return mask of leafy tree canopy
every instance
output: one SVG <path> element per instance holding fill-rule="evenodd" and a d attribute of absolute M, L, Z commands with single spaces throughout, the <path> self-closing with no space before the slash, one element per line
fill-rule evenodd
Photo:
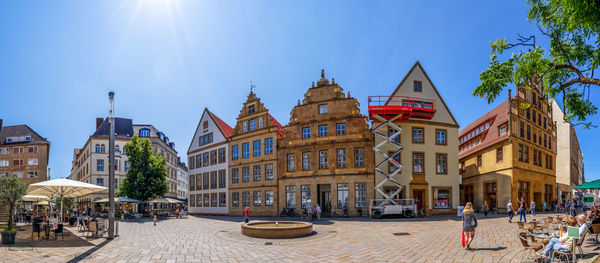
<path fill-rule="evenodd" d="M 126 174 L 126 178 L 121 183 L 117 195 L 132 198 L 143 201 L 147 201 L 166 194 L 168 190 L 166 161 L 162 155 L 152 153 L 151 143 L 149 139 L 145 138 L 139 138 L 136 134 L 132 140 L 125 144 L 124 148 L 127 154 L 130 167 Z"/>
<path fill-rule="evenodd" d="M 549 46 L 545 48 L 536 44 L 534 35 L 526 37 L 520 35 L 515 43 L 510 43 L 504 38 L 491 42 L 491 53 L 489 66 L 480 75 L 480 83 L 472 95 L 485 99 L 489 103 L 493 102 L 507 84 L 512 83 L 520 87 L 528 88 L 526 84 L 530 83 L 536 77 L 541 77 L 545 94 L 552 98 L 562 95 L 562 103 L 565 114 L 565 121 L 589 127 L 593 124 L 586 119 L 597 112 L 597 108 L 589 99 L 591 89 L 600 87 L 600 79 L 594 76 L 594 72 L 600 64 L 600 0 L 529 0 L 527 3 L 530 8 L 527 18 L 530 23 L 535 23 L 543 37 L 550 38 Z M 502 56 L 507 49 L 516 49 L 510 57 Z"/>
<path fill-rule="evenodd" d="M 12 215 L 14 214 L 15 205 L 22 197 L 26 193 L 27 185 L 21 180 L 16 177 L 9 177 L 8 176 L 0 178 L 0 205 L 9 205 L 9 215 Z M 13 226 L 13 217 L 9 216 L 8 226 L 6 230 L 11 230 Z"/>

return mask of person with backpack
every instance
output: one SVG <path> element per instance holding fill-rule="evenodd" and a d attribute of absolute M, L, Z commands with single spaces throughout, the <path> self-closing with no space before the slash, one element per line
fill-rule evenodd
<path fill-rule="evenodd" d="M 507 204 L 507 210 L 509 218 L 509 223 L 512 223 L 512 220 L 514 215 L 514 211 L 512 203 L 512 200 L 508 200 L 510 201 Z"/>
<path fill-rule="evenodd" d="M 465 206 L 462 217 L 463 219 L 463 226 L 464 244 L 463 244 L 466 250 L 470 250 L 470 244 L 471 244 L 475 234 L 475 229 L 477 226 L 477 220 L 475 216 L 475 213 L 472 207 L 472 203 L 468 202 Z"/>
<path fill-rule="evenodd" d="M 526 222 L 527 224 L 526 217 L 526 205 L 524 197 L 521 197 L 519 209 L 519 214 L 520 216 L 519 221 L 520 223 L 523 219 L 525 224 Z"/>

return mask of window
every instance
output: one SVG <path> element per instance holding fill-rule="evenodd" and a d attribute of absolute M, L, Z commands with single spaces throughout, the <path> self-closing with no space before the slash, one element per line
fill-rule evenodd
<path fill-rule="evenodd" d="M 242 195 L 242 205 L 245 206 L 245 207 L 250 205 L 250 192 L 243 192 Z"/>
<path fill-rule="evenodd" d="M 253 194 L 253 205 L 256 206 L 261 206 L 262 201 L 261 200 L 261 192 L 259 191 L 254 191 Z"/>
<path fill-rule="evenodd" d="M 226 193 L 219 193 L 219 206 L 226 206 Z"/>
<path fill-rule="evenodd" d="M 348 205 L 348 184 L 337 184 L 337 197 L 338 199 L 337 204 L 337 208 L 340 209 L 344 207 L 346 205 Z"/>
<path fill-rule="evenodd" d="M 202 190 L 203 175 L 201 174 L 197 174 L 196 177 L 196 190 Z"/>
<path fill-rule="evenodd" d="M 422 128 L 413 128 L 412 131 L 413 138 L 412 138 L 413 143 L 424 143 L 424 129 Z"/>
<path fill-rule="evenodd" d="M 188 159 L 189 169 L 192 170 L 190 169 L 195 169 L 195 157 L 191 156 Z"/>
<path fill-rule="evenodd" d="M 28 158 L 27 163 L 28 166 L 37 166 L 38 164 L 38 158 Z"/>
<path fill-rule="evenodd" d="M 210 173 L 211 189 L 216 189 L 217 187 L 217 172 L 215 171 L 211 171 Z"/>
<path fill-rule="evenodd" d="M 105 185 L 103 183 L 103 178 L 97 178 L 96 183 L 97 185 L 101 186 Z"/>
<path fill-rule="evenodd" d="M 303 152 L 302 155 L 302 170 L 310 170 L 311 168 L 310 157 L 311 153 L 309 152 Z"/>
<path fill-rule="evenodd" d="M 413 173 L 424 173 L 424 153 L 413 153 Z"/>
<path fill-rule="evenodd" d="M 12 173 L 13 177 L 20 178 L 18 179 L 23 179 L 23 172 L 21 171 L 16 171 L 18 172 L 14 172 Z"/>
<path fill-rule="evenodd" d="M 208 121 L 204 121 L 203 124 L 203 129 L 208 129 Z"/>
<path fill-rule="evenodd" d="M 196 201 L 195 196 L 196 195 L 191 194 L 193 195 L 190 195 L 190 202 L 189 202 L 191 207 L 195 207 L 196 206 L 195 199 Z"/>
<path fill-rule="evenodd" d="M 529 121 L 531 117 L 530 118 L 531 113 L 531 109 L 529 108 L 528 107 L 525 111 L 526 115 L 526 117 Z"/>
<path fill-rule="evenodd" d="M 518 194 L 519 200 L 522 196 L 527 204 L 529 198 L 530 184 L 529 182 L 521 181 L 519 181 L 518 184 Z"/>
<path fill-rule="evenodd" d="M 252 105 L 248 105 L 248 114 L 252 114 L 255 113 L 255 106 L 253 103 Z"/>
<path fill-rule="evenodd" d="M 527 125 L 527 140 L 530 140 L 531 138 L 530 134 L 531 135 L 530 131 L 531 133 L 530 128 L 530 127 L 531 126 Z"/>
<path fill-rule="evenodd" d="M 553 159 L 551 155 L 546 154 L 546 166 L 544 166 L 548 169 L 552 170 L 553 168 L 553 162 L 552 158 Z"/>
<path fill-rule="evenodd" d="M 249 143 L 243 143 L 242 146 L 242 158 L 249 158 Z"/>
<path fill-rule="evenodd" d="M 294 171 L 295 171 L 295 154 L 291 153 L 293 154 L 287 154 L 287 171 L 291 172 Z"/>
<path fill-rule="evenodd" d="M 7 148 L 0 148 L 0 155 L 5 155 L 9 154 L 9 149 Z"/>
<path fill-rule="evenodd" d="M 244 122 L 242 122 L 242 132 L 245 133 L 247 132 L 247 124 L 244 120 Z"/>
<path fill-rule="evenodd" d="M 393 156 L 394 152 L 388 152 L 388 156 L 391 156 L 391 160 L 395 161 L 398 165 L 394 164 L 393 162 L 389 162 L 389 172 L 392 173 L 399 169 L 400 167 L 401 158 L 401 154 L 399 153 Z"/>
<path fill-rule="evenodd" d="M 104 161 L 100 159 L 101 160 L 97 160 L 97 171 L 104 171 Z"/>
<path fill-rule="evenodd" d="M 190 175 L 189 178 L 189 189 L 190 191 L 194 191 L 196 190 L 195 187 L 195 175 Z M 193 202 L 192 203 L 193 205 Z"/>
<path fill-rule="evenodd" d="M 273 180 L 274 178 L 274 173 L 273 164 L 271 163 L 267 163 L 269 164 L 265 164 L 265 180 Z"/>
<path fill-rule="evenodd" d="M 265 206 L 273 206 L 274 200 L 274 192 L 271 190 L 267 190 L 269 191 L 265 191 Z"/>
<path fill-rule="evenodd" d="M 441 145 L 445 145 L 447 144 L 446 137 L 447 131 L 445 130 L 436 130 L 436 144 Z"/>
<path fill-rule="evenodd" d="M 269 138 L 265 139 L 265 155 L 268 155 L 273 153 L 273 138 Z"/>
<path fill-rule="evenodd" d="M 482 155 L 478 155 L 477 158 L 477 167 L 481 167 L 482 165 Z"/>
<path fill-rule="evenodd" d="M 237 192 L 233 192 L 232 195 L 232 206 L 234 207 L 238 207 L 239 205 L 239 193 Z"/>
<path fill-rule="evenodd" d="M 364 148 L 360 147 L 358 148 L 354 148 L 354 167 L 359 168 L 365 167 L 364 166 L 364 157 L 365 159 L 364 152 Z"/>
<path fill-rule="evenodd" d="M 13 153 L 16 154 L 22 154 L 23 152 L 23 147 L 13 147 Z"/>
<path fill-rule="evenodd" d="M 239 181 L 239 168 L 234 168 L 231 170 L 232 182 L 233 183 L 238 183 Z"/>
<path fill-rule="evenodd" d="M 547 136 L 548 135 L 544 134 L 544 147 L 547 147 Z"/>
<path fill-rule="evenodd" d="M 345 135 L 346 133 L 346 124 L 344 123 L 339 123 L 337 124 L 336 125 L 336 135 L 340 136 L 341 135 Z"/>
<path fill-rule="evenodd" d="M 306 210 L 307 206 L 311 206 L 311 189 L 310 185 L 301 185 L 301 208 Z"/>
<path fill-rule="evenodd" d="M 502 162 L 503 160 L 503 147 L 499 147 L 501 148 L 497 148 L 496 152 L 496 156 L 497 162 Z"/>
<path fill-rule="evenodd" d="M 226 160 L 225 152 L 225 148 L 222 148 L 218 150 L 218 163 L 224 163 Z"/>
<path fill-rule="evenodd" d="M 286 208 L 295 208 L 295 186 L 291 185 L 287 186 L 286 187 Z"/>
<path fill-rule="evenodd" d="M 551 151 L 552 149 L 552 137 L 548 137 L 548 147 Z"/>
<path fill-rule="evenodd" d="M 117 145 L 115 145 L 115 152 L 120 152 L 120 147 Z"/>
<path fill-rule="evenodd" d="M 414 81 L 413 85 L 414 91 L 415 92 L 422 92 L 422 82 L 420 81 Z"/>
<path fill-rule="evenodd" d="M 547 127 L 547 120 L 545 116 L 543 119 L 543 128 L 546 129 Z"/>
<path fill-rule="evenodd" d="M 261 165 L 256 165 L 254 166 L 253 167 L 253 180 L 256 181 L 260 181 L 261 179 Z"/>
<path fill-rule="evenodd" d="M 328 136 L 328 126 L 326 125 L 320 125 L 319 128 L 319 137 L 324 137 Z"/>
<path fill-rule="evenodd" d="M 207 152 L 205 153 L 203 153 L 203 166 L 205 167 L 209 165 L 209 153 Z"/>
<path fill-rule="evenodd" d="M 250 121 L 249 119 L 249 130 L 252 131 L 256 130 L 256 121 L 255 119 L 251 119 Z"/>
<path fill-rule="evenodd" d="M 27 174 L 27 178 L 30 179 L 37 179 L 38 177 L 38 172 L 36 171 L 29 171 Z"/>
<path fill-rule="evenodd" d="M 451 207 L 451 188 L 441 188 L 433 187 L 433 197 L 434 201 L 433 208 L 436 209 L 450 209 Z"/>
<path fill-rule="evenodd" d="M 217 151 L 211 151 L 210 154 L 210 165 L 214 165 L 217 164 Z"/>
<path fill-rule="evenodd" d="M 258 120 L 258 128 L 261 129 L 263 128 L 263 117 L 259 117 Z"/>
<path fill-rule="evenodd" d="M 37 153 L 38 151 L 38 147 L 36 146 L 28 146 L 27 151 L 29 153 Z M 2 154 L 2 150 L 1 152 L 2 149 L 0 149 L 0 154 Z"/>
<path fill-rule="evenodd" d="M 220 170 L 218 171 L 219 181 L 219 188 L 225 188 L 226 186 L 226 174 L 225 170 Z"/>
<path fill-rule="evenodd" d="M 199 137 L 199 146 L 202 146 L 213 142 L 213 133 L 210 133 Z"/>
<path fill-rule="evenodd" d="M 391 140 L 398 143 L 400 142 L 400 133 L 396 130 L 392 128 L 389 128 L 388 131 L 388 138 L 389 136 Z M 394 135 L 397 133 L 397 134 L 395 137 Z"/>
<path fill-rule="evenodd" d="M 196 157 L 196 166 L 197 168 L 201 168 L 202 166 L 202 154 L 198 154 Z"/>
<path fill-rule="evenodd" d="M 239 151 L 238 153 L 239 147 L 238 145 L 234 145 L 233 147 L 232 145 L 232 160 L 238 160 L 239 156 Z"/>
<path fill-rule="evenodd" d="M 365 183 L 355 183 L 355 208 L 366 208 L 367 200 L 367 184 Z"/>
<path fill-rule="evenodd" d="M 537 136 L 535 132 L 533 134 L 533 143 L 537 143 Z"/>
<path fill-rule="evenodd" d="M 535 125 L 536 121 L 537 123 L 536 118 L 536 112 L 537 111 L 533 110 L 532 117 L 532 121 Z"/>
<path fill-rule="evenodd" d="M 211 207 L 216 207 L 217 205 L 218 200 L 217 197 L 217 193 L 211 193 Z"/>
<path fill-rule="evenodd" d="M 502 124 L 504 125 L 500 125 L 499 128 L 499 136 L 505 135 L 506 133 L 506 124 Z"/>
<path fill-rule="evenodd" d="M 346 168 L 346 149 L 337 149 L 337 154 L 336 158 L 337 162 L 337 168 Z"/>
<path fill-rule="evenodd" d="M 318 112 L 319 114 L 323 114 L 328 112 L 327 104 L 322 104 L 318 106 Z"/>
<path fill-rule="evenodd" d="M 8 177 L 8 172 L 0 172 L 0 178 L 7 177 Z"/>
<path fill-rule="evenodd" d="M 320 151 L 319 152 L 319 169 L 327 169 L 328 167 L 328 151 L 326 150 L 322 150 Z"/>
<path fill-rule="evenodd" d="M 9 160 L 0 160 L 0 167 L 8 167 L 9 165 Z"/>
<path fill-rule="evenodd" d="M 253 142 L 253 156 L 260 156 L 261 154 L 262 149 L 261 148 L 261 141 L 259 140 Z"/>
<path fill-rule="evenodd" d="M 100 151 L 101 153 L 105 153 L 105 146 L 103 143 L 100 148 Z"/>
<path fill-rule="evenodd" d="M 447 174 L 447 154 L 436 154 L 436 170 L 437 174 Z"/>
<path fill-rule="evenodd" d="M 541 115 L 542 114 L 538 113 L 538 125 L 541 126 L 542 125 L 541 120 L 542 122 L 541 118 Z"/>
<path fill-rule="evenodd" d="M 209 194 L 205 194 L 203 195 L 204 201 L 204 207 L 209 207 Z"/>
<path fill-rule="evenodd" d="M 520 122 L 520 136 L 521 138 L 525 138 L 524 133 L 524 123 L 522 122 Z"/>
<path fill-rule="evenodd" d="M 150 135 L 150 129 L 146 128 L 143 128 L 139 130 L 139 137 L 149 137 Z"/>
<path fill-rule="evenodd" d="M 203 173 L 203 186 L 204 190 L 206 190 L 210 189 L 209 186 L 210 179 L 209 176 L 210 175 L 207 171 L 206 173 Z"/>
<path fill-rule="evenodd" d="M 242 167 L 242 182 L 249 182 L 250 180 L 249 167 Z"/>
<path fill-rule="evenodd" d="M 309 127 L 305 127 L 303 128 L 302 129 L 302 139 L 309 139 L 310 137 L 311 128 Z"/>

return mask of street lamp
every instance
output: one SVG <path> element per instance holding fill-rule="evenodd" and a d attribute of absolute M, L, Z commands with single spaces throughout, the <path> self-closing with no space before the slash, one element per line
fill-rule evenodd
<path fill-rule="evenodd" d="M 115 221 L 114 222 L 115 205 L 114 201 L 115 193 L 115 167 L 114 163 L 115 159 L 115 128 L 114 105 L 114 92 L 108 92 L 109 98 L 109 116 L 108 118 L 110 127 L 109 136 L 109 196 L 109 208 L 108 219 L 109 223 L 108 228 L 108 239 L 114 239 L 115 235 L 115 231 L 114 227 Z"/>

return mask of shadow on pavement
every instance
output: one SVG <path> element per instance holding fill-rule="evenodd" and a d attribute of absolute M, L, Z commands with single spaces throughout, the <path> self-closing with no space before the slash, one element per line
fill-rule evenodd
<path fill-rule="evenodd" d="M 68 261 L 68 263 L 76 263 L 89 257 L 90 256 L 99 249 L 101 248 L 110 242 L 111 240 L 106 239 L 106 240 L 90 249 L 84 252 L 78 256 Z"/>
<path fill-rule="evenodd" d="M 500 251 L 505 249 L 508 247 L 497 247 L 495 248 L 471 248 L 471 250 L 476 251 Z"/>

